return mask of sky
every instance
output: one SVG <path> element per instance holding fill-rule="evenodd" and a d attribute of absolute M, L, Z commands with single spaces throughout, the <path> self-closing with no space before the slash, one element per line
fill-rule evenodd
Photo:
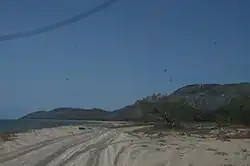
<path fill-rule="evenodd" d="M 141 98 L 158 92 L 169 93 L 187 84 L 206 83 L 227 83 L 250 82 L 249 70 L 250 66 L 250 10 L 250 1 L 245 0 L 124 0 L 120 0 L 111 6 L 104 10 L 78 22 L 56 30 L 32 37 L 0 42 L 0 118 L 16 118 L 38 110 L 50 110 L 57 107 L 103 108 L 109 110 L 117 109 L 132 103 Z M 82 12 L 87 11 L 106 1 L 103 0 L 10 0 L 0 0 L 0 35 L 13 33 L 35 29 L 69 18 Z"/>

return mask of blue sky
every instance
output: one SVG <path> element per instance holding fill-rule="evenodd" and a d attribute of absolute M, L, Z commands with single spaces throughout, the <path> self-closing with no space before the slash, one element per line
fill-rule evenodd
<path fill-rule="evenodd" d="M 40 108 L 48 110 L 58 107 L 68 106 L 89 108 L 96 107 L 112 110 L 134 102 L 137 99 L 155 92 L 170 92 L 186 84 L 201 83 L 219 83 L 246 82 L 250 81 L 249 69 L 250 65 L 250 24 L 249 20 L 250 14 L 250 0 L 189 0 L 121 0 L 99 13 L 63 28 L 29 38 L 0 42 L 0 118 L 15 118 L 30 112 L 36 111 Z M 1 0 L 0 5 L 0 35 L 33 29 L 59 21 L 88 10 L 105 1 L 101 0 L 22 0 Z M 170 77 L 173 77 L 173 83 L 169 82 Z M 167 73 L 162 71 L 167 68 Z"/>

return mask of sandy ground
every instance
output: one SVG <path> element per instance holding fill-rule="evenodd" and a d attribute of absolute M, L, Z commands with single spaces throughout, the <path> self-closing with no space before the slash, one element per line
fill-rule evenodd
<path fill-rule="evenodd" d="M 114 166 L 250 166 L 250 140 L 245 139 L 235 139 L 228 141 L 224 141 L 213 138 L 179 134 L 175 132 L 168 132 L 161 136 L 158 133 L 149 135 L 142 132 L 133 132 L 137 127 L 130 127 L 111 129 L 101 127 L 93 128 L 89 128 L 85 130 L 80 130 L 75 126 L 67 126 L 48 129 L 35 130 L 31 132 L 17 134 L 18 138 L 4 143 L 0 143 L 0 166 L 17 166 L 21 165 L 30 166 Z"/>

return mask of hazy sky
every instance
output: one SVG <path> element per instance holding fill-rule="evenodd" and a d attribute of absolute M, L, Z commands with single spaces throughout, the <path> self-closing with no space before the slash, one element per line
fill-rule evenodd
<path fill-rule="evenodd" d="M 0 42 L 0 118 L 18 117 L 29 112 L 37 111 L 39 108 L 48 110 L 57 107 L 66 106 L 90 108 L 97 107 L 112 110 L 134 102 L 137 99 L 155 92 L 170 92 L 177 88 L 186 84 L 201 83 L 225 83 L 250 81 L 250 10 L 250 0 L 120 0 L 115 4 L 99 13 L 63 28 L 29 38 Z M 0 35 L 38 28 L 73 16 L 81 12 L 86 11 L 105 1 L 101 0 L 0 0 Z M 172 75 L 173 83 L 168 82 Z M 167 72 L 162 71 L 167 68 Z"/>

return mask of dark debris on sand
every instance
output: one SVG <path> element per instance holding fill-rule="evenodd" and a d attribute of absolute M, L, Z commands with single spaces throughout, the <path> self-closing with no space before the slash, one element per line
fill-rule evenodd
<path fill-rule="evenodd" d="M 10 141 L 16 138 L 17 137 L 16 133 L 12 132 L 2 132 L 4 133 L 0 133 L 0 140 L 1 140 L 5 142 Z"/>

